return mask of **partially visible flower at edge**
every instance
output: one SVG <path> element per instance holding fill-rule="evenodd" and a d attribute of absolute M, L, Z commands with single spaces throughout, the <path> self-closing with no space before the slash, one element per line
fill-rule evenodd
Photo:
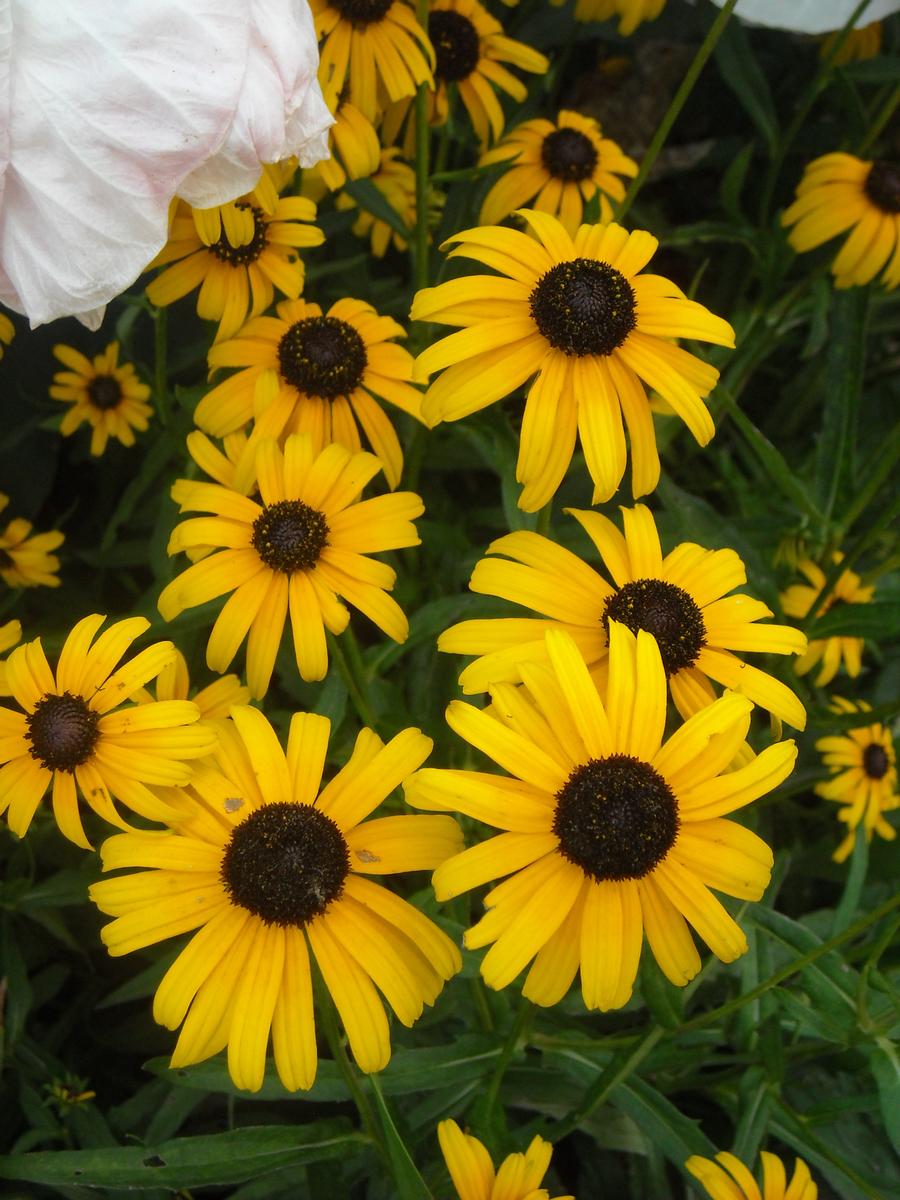
<path fill-rule="evenodd" d="M 49 392 L 51 398 L 72 405 L 61 420 L 60 430 L 61 436 L 71 436 L 85 421 L 92 426 L 90 451 L 93 456 L 102 456 L 111 436 L 127 447 L 135 445 L 134 429 L 145 431 L 153 411 L 147 402 L 151 393 L 150 387 L 139 380 L 131 363 L 118 364 L 119 344 L 114 341 L 108 345 L 105 351 L 91 360 L 73 347 L 58 344 L 53 347 L 53 354 L 67 369 L 55 374 Z"/>
<path fill-rule="evenodd" d="M 850 30 L 837 54 L 832 61 L 835 66 L 858 61 L 862 61 L 878 56 L 881 51 L 883 35 L 882 21 L 874 21 L 868 25 Z M 835 31 L 822 37 L 819 49 L 819 59 L 827 59 L 841 32 Z"/>
<path fill-rule="evenodd" d="M 21 622 L 17 620 L 11 620 L 0 626 L 0 655 L 3 655 L 20 641 L 22 634 Z M 5 661 L 0 661 L 0 696 L 6 696 L 10 695 L 7 678 Z"/>
<path fill-rule="evenodd" d="M 378 168 L 370 177 L 370 181 L 382 194 L 405 228 L 411 233 L 416 221 L 415 176 L 413 168 L 401 158 L 400 151 L 393 146 L 382 150 Z M 369 238 L 372 254 L 377 258 L 383 257 L 392 243 L 397 250 L 404 251 L 407 246 L 407 239 L 380 217 L 361 207 L 358 216 L 352 228 L 353 233 L 360 238 Z M 336 207 L 342 211 L 357 208 L 357 203 L 347 192 L 340 192 L 336 199 Z"/>
<path fill-rule="evenodd" d="M 849 729 L 844 734 L 821 737 L 815 744 L 832 776 L 827 782 L 817 784 L 814 789 L 817 795 L 843 806 L 837 815 L 848 827 L 848 832 L 832 856 L 835 862 L 844 862 L 852 851 L 858 826 L 862 823 L 867 840 L 871 842 L 874 832 L 886 840 L 895 840 L 897 830 L 884 819 L 884 814 L 900 807 L 897 785 L 896 755 L 890 730 L 878 722 Z M 832 710 L 841 714 L 860 713 L 862 718 L 871 707 L 864 701 L 853 702 L 839 697 L 832 697 Z"/>
<path fill-rule="evenodd" d="M 734 1154 L 719 1151 L 714 1160 L 695 1155 L 685 1161 L 685 1169 L 701 1183 L 712 1200 L 763 1200 L 763 1193 L 748 1169 Z M 817 1200 L 818 1189 L 804 1160 L 796 1158 L 794 1173 L 788 1184 L 784 1163 L 776 1155 L 762 1150 L 760 1154 L 764 1180 L 763 1187 L 765 1200 Z"/>
<path fill-rule="evenodd" d="M 552 1144 L 538 1136 L 533 1137 L 526 1151 L 508 1155 L 495 1171 L 489 1152 L 478 1139 L 462 1130 L 454 1120 L 448 1119 L 438 1123 L 438 1138 L 442 1153 L 457 1194 L 460 1200 L 492 1200 L 492 1197 L 502 1196 L 504 1200 L 550 1200 L 547 1192 L 540 1187 L 552 1157 Z M 554 1200 L 575 1200 L 571 1195 L 554 1197 Z"/>
<path fill-rule="evenodd" d="M 32 534 L 32 523 L 22 518 L 14 518 L 0 535 L 0 576 L 7 585 L 13 588 L 40 586 L 59 587 L 58 573 L 60 565 L 59 559 L 50 552 L 61 546 L 66 537 L 62 532 L 54 531 Z M 0 513 L 6 508 L 10 498 L 0 492 Z"/>
<path fill-rule="evenodd" d="M 627 36 L 634 32 L 641 23 L 659 18 L 667 0 L 576 0 L 575 19 L 580 22 L 594 22 L 607 20 L 615 17 L 619 18 L 618 32 L 620 36 Z"/>
<path fill-rule="evenodd" d="M 0 359 L 2 359 L 5 345 L 10 344 L 15 335 L 15 329 L 13 323 L 6 314 L 0 312 Z"/>
<path fill-rule="evenodd" d="M 860 674 L 864 638 L 837 635 L 822 639 L 810 639 L 806 652 L 793 664 L 799 675 L 808 674 L 821 660 L 821 668 L 815 680 L 817 686 L 827 686 L 836 675 L 843 661 L 849 676 L 853 678 Z M 797 564 L 799 570 L 808 580 L 809 584 L 791 584 L 781 596 L 782 606 L 786 615 L 798 619 L 806 618 L 826 584 L 826 574 L 820 566 L 806 557 Z M 865 604 L 872 601 L 875 590 L 874 586 L 863 586 L 859 574 L 847 568 L 839 576 L 831 593 L 818 613 L 822 615 L 838 604 Z M 844 558 L 840 552 L 835 552 L 832 561 L 837 564 Z"/>

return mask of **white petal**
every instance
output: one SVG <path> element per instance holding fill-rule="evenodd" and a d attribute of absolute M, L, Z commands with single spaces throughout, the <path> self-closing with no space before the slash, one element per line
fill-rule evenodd
<path fill-rule="evenodd" d="M 743 19 L 766 26 L 806 33 L 815 34 L 838 30 L 844 26 L 858 4 L 857 0 L 772 0 L 739 0 L 734 12 Z M 900 11 L 900 0 L 872 0 L 858 21 L 859 26 L 867 25 L 892 13 Z M 713 0 L 721 9 L 725 0 Z"/>

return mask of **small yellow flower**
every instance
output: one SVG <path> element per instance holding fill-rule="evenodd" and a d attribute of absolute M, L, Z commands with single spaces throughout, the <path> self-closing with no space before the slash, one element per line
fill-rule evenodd
<path fill-rule="evenodd" d="M 551 1160 L 552 1144 L 537 1136 L 533 1138 L 525 1153 L 515 1153 L 508 1156 L 496 1171 L 486 1147 L 472 1135 L 464 1133 L 454 1120 L 444 1120 L 438 1124 L 438 1138 L 447 1167 L 458 1196 L 462 1200 L 550 1200 L 548 1193 L 540 1186 Z M 574 1200 L 573 1196 L 559 1196 L 554 1200 Z"/>
<path fill-rule="evenodd" d="M 65 535 L 58 531 L 32 534 L 32 524 L 22 518 L 14 518 L 0 535 L 0 576 L 7 585 L 13 588 L 40 586 L 58 587 L 60 583 L 57 573 L 60 565 L 58 558 L 50 552 L 56 549 L 63 543 Z M 0 513 L 6 508 L 9 502 L 9 497 L 0 492 Z"/>
<path fill-rule="evenodd" d="M 103 353 L 94 357 L 93 361 L 72 347 L 60 344 L 53 347 L 53 354 L 67 369 L 54 375 L 50 391 L 51 398 L 73 405 L 61 420 L 60 434 L 70 437 L 85 421 L 92 426 L 90 453 L 95 456 L 102 455 L 111 436 L 129 448 L 135 444 L 134 430 L 145 431 L 153 410 L 147 402 L 151 389 L 138 379 L 131 363 L 118 364 L 119 344 L 112 341 Z"/>
<path fill-rule="evenodd" d="M 802 676 L 811 670 L 821 661 L 821 668 L 815 680 L 817 686 L 825 686 L 833 680 L 843 662 L 849 675 L 854 678 L 860 674 L 864 639 L 855 637 L 835 636 L 822 639 L 809 640 L 807 651 L 794 664 L 796 672 Z M 826 582 L 826 576 L 821 567 L 806 557 L 797 564 L 799 571 L 808 579 L 809 584 L 792 584 L 781 596 L 782 606 L 786 615 L 798 619 L 805 618 L 812 609 Z M 848 569 L 843 571 L 819 613 L 824 614 L 840 603 L 863 604 L 872 602 L 875 586 L 863 586 L 859 575 Z M 835 553 L 832 560 L 836 563 L 842 560 L 843 554 Z"/>
<path fill-rule="evenodd" d="M 656 19 L 661 13 L 667 0 L 576 0 L 575 19 L 580 22 L 597 22 L 619 17 L 618 33 L 623 36 L 629 36 L 642 22 Z"/>
<path fill-rule="evenodd" d="M 818 1193 L 817 1185 L 813 1181 L 806 1163 L 801 1159 L 796 1159 L 793 1177 L 788 1184 L 785 1168 L 780 1159 L 773 1154 L 763 1151 L 760 1155 L 763 1168 L 763 1187 L 762 1191 L 745 1165 L 733 1154 L 726 1152 L 717 1153 L 715 1161 L 699 1156 L 693 1156 L 686 1161 L 685 1169 L 701 1183 L 712 1200 L 763 1200 L 763 1193 L 766 1200 L 816 1200 Z"/>
<path fill-rule="evenodd" d="M 849 730 L 843 735 L 828 736 L 817 740 L 816 747 L 833 777 L 826 782 L 815 785 L 816 794 L 842 805 L 837 818 L 847 825 L 849 831 L 833 855 L 834 861 L 844 862 L 854 846 L 857 827 L 862 823 L 868 840 L 876 833 L 887 840 L 894 840 L 897 831 L 884 819 L 884 813 L 900 808 L 900 796 L 897 791 L 896 757 L 891 731 L 878 722 Z M 871 707 L 863 701 L 853 702 L 833 696 L 832 707 L 838 713 L 867 713 Z"/>

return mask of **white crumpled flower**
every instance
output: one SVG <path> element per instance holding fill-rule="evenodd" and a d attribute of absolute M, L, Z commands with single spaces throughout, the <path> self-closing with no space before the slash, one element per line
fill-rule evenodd
<path fill-rule="evenodd" d="M 810 34 L 819 34 L 842 29 L 858 6 L 859 0 L 739 0 L 733 12 L 746 21 L 766 26 Z M 856 23 L 857 27 L 866 25 L 900 10 L 900 0 L 872 0 Z M 725 0 L 712 0 L 720 8 L 724 6 Z"/>
<path fill-rule="evenodd" d="M 318 50 L 307 0 L 0 0 L 0 301 L 37 324 L 74 314 L 96 329 L 105 304 L 133 282 L 166 242 L 170 200 L 177 194 L 196 207 L 213 207 L 252 190 L 262 165 L 296 155 L 304 167 L 328 157 L 327 130 L 332 122 L 317 81 Z"/>

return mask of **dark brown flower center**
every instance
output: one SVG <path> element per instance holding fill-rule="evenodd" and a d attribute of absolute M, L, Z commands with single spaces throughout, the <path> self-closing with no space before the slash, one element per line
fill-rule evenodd
<path fill-rule="evenodd" d="M 234 207 L 251 210 L 254 222 L 254 235 L 247 244 L 235 247 L 229 242 L 224 230 L 217 241 L 207 249 L 220 260 L 234 267 L 247 266 L 257 261 L 268 243 L 265 218 L 261 209 L 244 201 L 238 201 Z"/>
<path fill-rule="evenodd" d="M 350 864 L 348 846 L 336 823 L 314 806 L 282 802 L 265 805 L 251 814 L 234 829 L 221 862 L 221 879 L 231 902 L 249 911 L 269 925 L 302 926 L 325 912 L 329 905 L 341 895 Z"/>
<path fill-rule="evenodd" d="M 620 621 L 636 635 L 640 629 L 651 633 L 657 641 L 666 675 L 670 676 L 682 669 L 693 665 L 706 642 L 706 629 L 701 610 L 691 596 L 683 589 L 668 582 L 656 579 L 641 579 L 626 584 L 607 599 L 601 622 L 608 636 L 610 620 Z"/>
<path fill-rule="evenodd" d="M 864 184 L 864 191 L 873 204 L 884 212 L 890 214 L 900 213 L 900 163 L 883 160 L 873 162 Z"/>
<path fill-rule="evenodd" d="M 634 757 L 620 754 L 603 759 L 593 759 L 576 768 L 557 795 L 557 804 L 552 829 L 560 840 L 559 852 L 593 879 L 618 881 L 643 878 L 663 859 L 675 842 L 679 828 L 677 800 L 668 784 L 652 766 Z"/>
<path fill-rule="evenodd" d="M 98 375 L 88 383 L 87 389 L 91 403 L 94 407 L 103 410 L 113 409 L 119 405 L 122 399 L 122 390 L 118 379 L 110 375 Z"/>
<path fill-rule="evenodd" d="M 436 58 L 435 76 L 447 82 L 458 82 L 468 77 L 476 67 L 480 56 L 480 42 L 477 30 L 468 18 L 453 10 L 440 10 L 430 13 L 428 24 L 428 33 L 434 49 Z"/>
<path fill-rule="evenodd" d="M 277 351 L 280 373 L 287 382 L 308 395 L 331 400 L 337 397 L 350 395 L 361 382 L 368 362 L 365 345 L 358 331 L 349 323 L 334 317 L 321 316 L 305 318 L 292 324 L 281 338 Z"/>
<path fill-rule="evenodd" d="M 864 748 L 863 755 L 863 767 L 867 776 L 874 780 L 880 780 L 887 774 L 889 767 L 888 755 L 884 747 L 876 743 L 871 743 Z"/>
<path fill-rule="evenodd" d="M 90 758 L 99 736 L 98 724 L 99 714 L 91 709 L 83 698 L 65 692 L 60 695 L 45 695 L 26 718 L 27 736 L 31 742 L 30 755 L 49 770 L 72 771 Z"/>
<path fill-rule="evenodd" d="M 544 167 L 554 177 L 565 181 L 579 182 L 590 177 L 597 165 L 598 155 L 595 146 L 585 134 L 569 127 L 553 131 L 544 138 L 541 148 L 541 157 Z"/>
<path fill-rule="evenodd" d="M 344 19 L 359 27 L 365 27 L 372 23 L 382 21 L 392 6 L 394 0 L 331 0 L 332 5 L 341 15 Z"/>
<path fill-rule="evenodd" d="M 299 500 L 284 500 L 265 507 L 253 523 L 251 542 L 263 562 L 272 569 L 288 574 L 298 570 L 307 570 L 314 567 L 327 543 L 329 530 L 324 514 Z"/>
<path fill-rule="evenodd" d="M 608 264 L 591 259 L 577 258 L 555 265 L 540 278 L 530 296 L 530 311 L 539 331 L 553 347 L 567 355 L 583 356 L 592 355 L 606 356 L 622 345 L 636 325 L 636 308 L 634 292 L 624 276 Z"/>

